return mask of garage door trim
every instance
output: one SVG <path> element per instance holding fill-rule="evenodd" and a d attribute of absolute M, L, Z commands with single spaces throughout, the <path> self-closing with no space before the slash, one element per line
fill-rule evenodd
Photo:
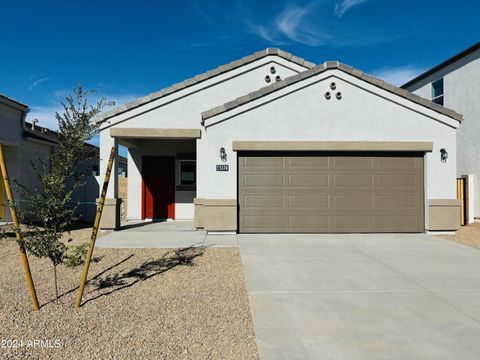
<path fill-rule="evenodd" d="M 232 144 L 233 151 L 356 151 L 363 151 L 374 152 L 378 151 L 403 152 L 433 152 L 433 142 L 406 142 L 398 141 L 390 142 L 368 141 L 281 141 L 233 141 Z"/>
<path fill-rule="evenodd" d="M 412 232 L 419 233 L 425 231 L 425 168 L 424 153 L 419 152 L 286 152 L 237 152 L 238 164 L 237 180 L 238 224 L 238 232 L 302 233 L 307 232 L 321 233 L 392 232 Z M 256 157 L 272 162 L 264 168 L 247 163 L 246 158 Z M 269 177 L 267 185 L 254 183 L 264 178 L 256 176 L 258 169 Z M 299 167 L 298 161 L 310 163 L 314 157 L 314 167 Z M 358 218 L 350 218 L 360 228 L 348 224 L 351 213 Z M 357 183 L 357 179 L 365 182 L 365 188 L 361 189 Z M 366 164 L 362 167 L 357 167 L 358 157 Z M 255 228 L 255 223 L 266 227 L 267 231 Z M 361 205 L 352 205 L 350 199 L 359 200 Z M 272 227 L 264 226 L 270 219 Z M 346 185 L 341 183 L 342 177 L 346 179 Z M 312 186 L 313 182 L 312 192 L 307 188 Z M 300 205 L 296 205 L 295 201 L 300 201 Z M 302 228 L 302 222 L 308 224 Z M 312 175 L 317 178 L 312 182 Z M 347 166 L 341 164 L 347 161 Z"/>

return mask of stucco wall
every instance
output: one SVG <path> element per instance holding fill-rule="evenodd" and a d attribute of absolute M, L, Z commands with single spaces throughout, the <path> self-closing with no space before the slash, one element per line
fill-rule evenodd
<path fill-rule="evenodd" d="M 175 93 L 120 115 L 104 123 L 100 135 L 100 170 L 101 174 L 105 173 L 110 148 L 114 145 L 114 140 L 109 134 L 109 129 L 114 127 L 133 128 L 201 128 L 201 112 L 220 104 L 257 90 L 269 84 L 265 80 L 265 76 L 270 74 L 273 83 L 275 76 L 280 75 L 282 79 L 305 70 L 303 67 L 276 56 L 268 56 L 259 60 Z M 143 151 L 143 144 L 138 147 L 129 149 L 128 166 L 129 170 L 128 193 L 128 219 L 138 219 L 141 215 L 141 191 L 140 158 Z M 181 216 L 187 218 L 193 218 L 193 204 L 189 201 L 196 195 L 182 193 L 177 196 L 183 202 L 176 206 L 176 217 Z M 111 181 L 106 197 L 115 197 L 114 185 Z M 151 155 L 163 155 L 162 150 L 155 148 L 156 153 L 151 153 L 151 149 L 144 149 Z M 275 66 L 276 70 L 275 74 L 270 73 L 271 66 Z"/>
<path fill-rule="evenodd" d="M 18 146 L 22 139 L 22 118 L 24 113 L 22 111 L 13 108 L 4 104 L 0 103 L 0 143 L 7 145 L 14 145 Z"/>
<path fill-rule="evenodd" d="M 4 145 L 3 149 L 9 177 L 10 177 L 12 188 L 14 190 L 13 180 L 19 178 L 20 170 L 20 152 L 19 147 L 5 146 Z M 3 197 L 4 202 L 3 207 L 3 217 L 1 221 L 11 221 L 11 217 L 9 209 L 7 203 L 6 205 L 7 199 L 5 192 L 4 192 Z M 18 202 L 19 198 L 18 192 L 14 191 L 14 197 L 15 202 Z M 4 188 L 0 188 L 0 189 L 4 191 Z"/>
<path fill-rule="evenodd" d="M 444 105 L 464 115 L 464 120 L 457 132 L 457 176 L 468 174 L 472 174 L 475 176 L 474 185 L 475 190 L 474 194 L 475 200 L 474 211 L 475 217 L 480 218 L 480 124 L 480 49 L 451 65 L 413 85 L 408 89 L 415 93 L 428 99 L 431 99 L 431 82 L 443 77 L 444 79 Z"/>
<path fill-rule="evenodd" d="M 410 102 L 396 98 L 375 87 L 337 72 L 332 74 L 347 78 L 348 82 L 338 77 L 330 78 L 320 81 L 313 79 L 309 85 L 307 81 L 296 89 L 292 87 L 265 97 L 261 106 L 258 101 L 206 121 L 207 127 L 197 147 L 197 157 L 200 164 L 197 191 L 197 198 L 235 199 L 237 191 L 237 172 L 236 153 L 232 151 L 232 141 L 409 141 L 433 141 L 433 152 L 426 155 L 426 199 L 447 198 L 455 198 L 456 150 L 455 127 L 444 124 L 430 117 L 408 108 Z M 230 168 L 229 172 L 217 172 L 215 168 L 216 164 L 221 164 L 218 153 L 220 147 L 226 147 Z M 333 78 L 343 97 L 340 101 L 336 99 L 326 100 L 324 96 Z M 447 148 L 451 158 L 445 163 L 440 162 L 440 148 Z M 413 110 L 422 110 L 415 105 Z"/>

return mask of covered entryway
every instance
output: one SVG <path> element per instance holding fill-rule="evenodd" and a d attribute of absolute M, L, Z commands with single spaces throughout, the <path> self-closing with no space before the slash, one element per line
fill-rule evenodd
<path fill-rule="evenodd" d="M 424 232 L 424 153 L 416 152 L 239 152 L 238 164 L 239 231 L 243 233 L 312 233 L 385 232 Z"/>

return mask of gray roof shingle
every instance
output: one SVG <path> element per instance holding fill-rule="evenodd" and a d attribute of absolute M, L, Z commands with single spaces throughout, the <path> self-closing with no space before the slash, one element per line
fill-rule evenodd
<path fill-rule="evenodd" d="M 199 83 L 209 79 L 260 59 L 269 55 L 274 55 L 288 60 L 309 69 L 313 68 L 316 65 L 312 63 L 277 48 L 268 48 L 242 58 L 195 76 L 153 93 L 145 96 L 141 98 L 100 114 L 95 119 L 96 123 L 100 123 L 110 118 L 158 99 L 188 87 Z"/>
<path fill-rule="evenodd" d="M 202 112 L 202 124 L 207 119 L 228 111 L 285 87 L 291 85 L 318 74 L 333 69 L 337 69 L 369 83 L 419 104 L 461 122 L 464 119 L 462 115 L 450 109 L 437 104 L 429 100 L 409 92 L 406 90 L 387 83 L 382 80 L 367 74 L 360 70 L 336 61 L 328 61 L 323 64 L 320 64 L 299 74 L 294 75 L 283 80 L 256 91 L 232 101 L 228 102 L 229 106 L 221 106 Z M 237 106 L 232 106 L 235 102 Z"/>

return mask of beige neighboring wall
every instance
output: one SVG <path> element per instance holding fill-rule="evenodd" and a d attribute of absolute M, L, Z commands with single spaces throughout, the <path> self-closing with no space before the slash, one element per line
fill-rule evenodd
<path fill-rule="evenodd" d="M 431 152 L 433 148 L 433 142 L 409 142 L 389 141 L 385 142 L 367 141 L 233 141 L 232 147 L 234 151 L 408 151 Z"/>
<path fill-rule="evenodd" d="M 205 199 L 198 198 L 194 198 L 194 227 L 198 229 L 203 229 L 204 227 L 203 215 L 204 205 Z"/>
<path fill-rule="evenodd" d="M 105 201 L 101 219 L 100 224 L 100 229 L 107 229 L 114 230 L 120 228 L 120 205 L 121 199 L 117 198 L 106 198 Z M 98 204 L 99 199 L 97 199 Z"/>
<path fill-rule="evenodd" d="M 429 202 L 429 225 L 427 230 L 434 231 L 454 231 L 460 229 L 460 218 L 461 200 L 457 199 L 431 199 Z"/>
<path fill-rule="evenodd" d="M 195 218 L 194 223 L 196 228 L 203 228 L 208 231 L 237 231 L 237 203 L 236 199 L 201 199 L 197 198 L 194 200 L 195 206 Z"/>

